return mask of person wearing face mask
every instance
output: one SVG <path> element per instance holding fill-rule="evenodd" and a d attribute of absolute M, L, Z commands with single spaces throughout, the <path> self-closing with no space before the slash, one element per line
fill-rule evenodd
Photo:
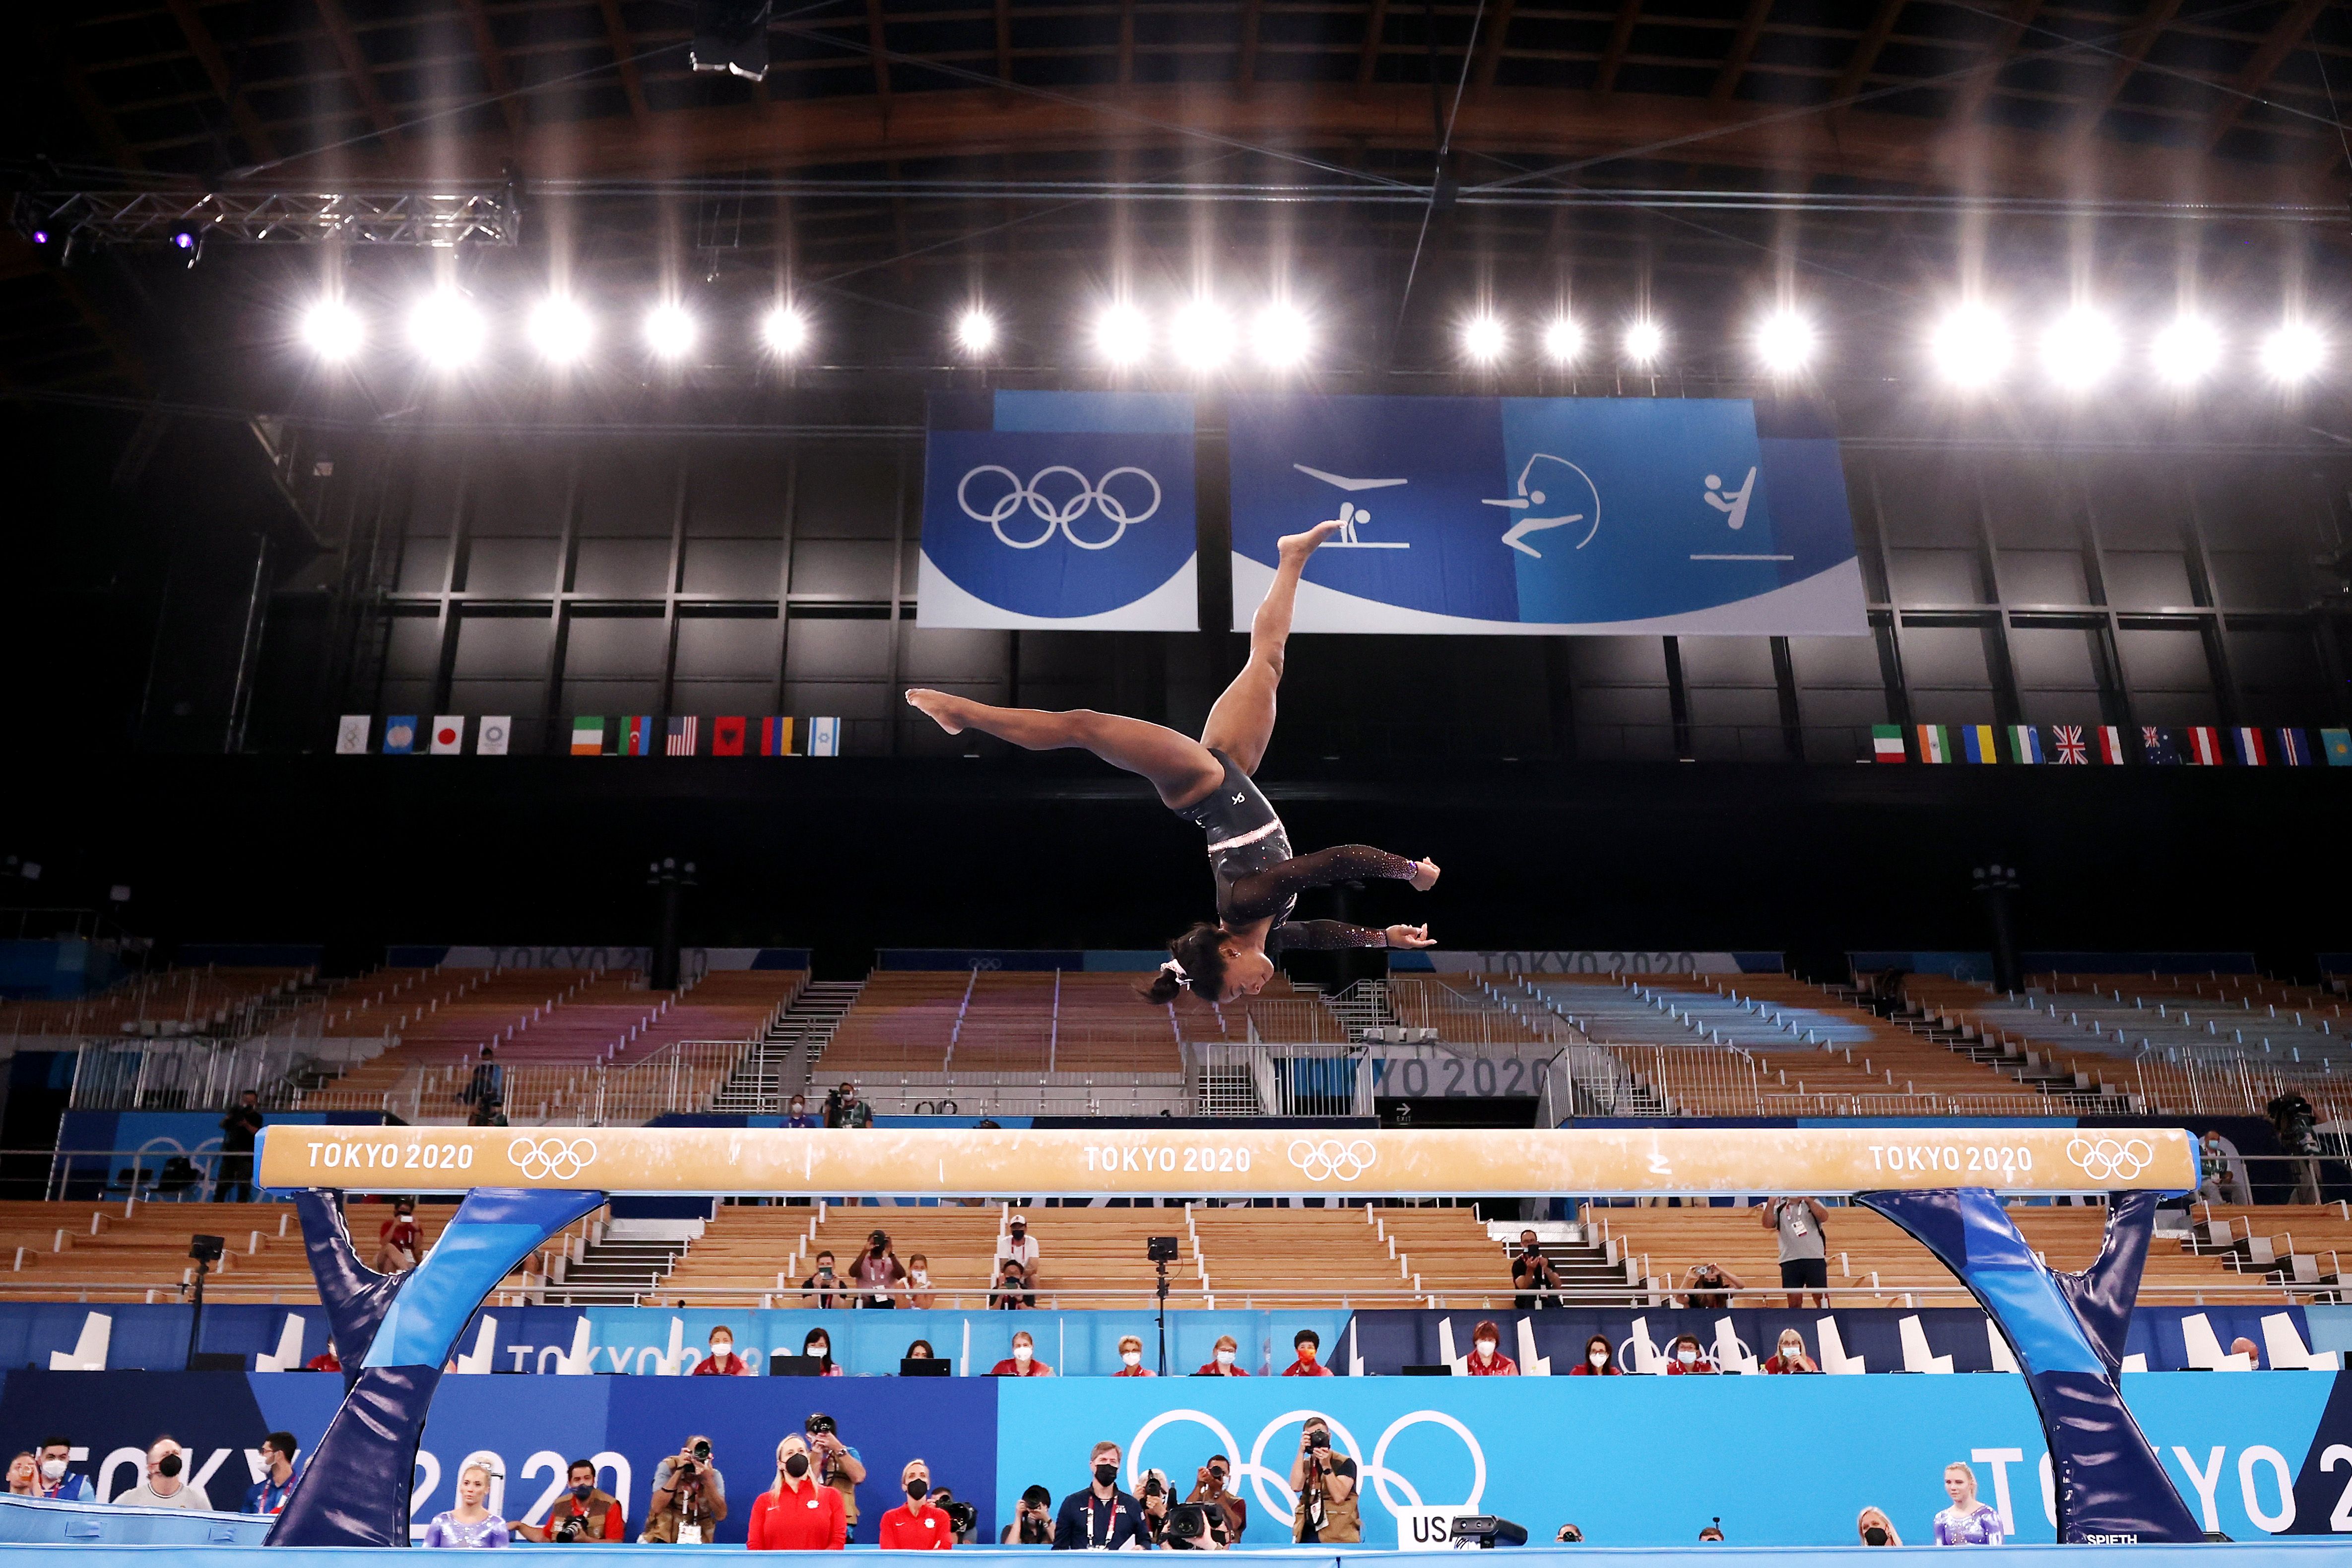
<path fill-rule="evenodd" d="M 1471 1376 L 1516 1376 L 1520 1375 L 1519 1366 L 1511 1357 L 1499 1354 L 1499 1330 L 1496 1323 L 1490 1321 L 1479 1322 L 1474 1331 L 1472 1354 L 1465 1359 L 1465 1369 Z"/>
<path fill-rule="evenodd" d="M 847 1530 L 839 1492 L 819 1481 L 804 1437 L 792 1433 L 778 1445 L 776 1479 L 753 1501 L 746 1542 L 751 1550 L 840 1550 L 846 1544 Z"/>
<path fill-rule="evenodd" d="M 596 1486 L 597 1469 L 591 1459 L 575 1459 L 568 1466 L 566 1489 L 552 1504 L 543 1525 L 515 1522 L 509 1527 L 521 1539 L 550 1543 L 619 1542 L 625 1540 L 625 1511 L 620 1501 Z"/>
<path fill-rule="evenodd" d="M 1715 1374 L 1717 1370 L 1695 1335 L 1685 1333 L 1677 1337 L 1670 1348 L 1667 1359 L 1666 1373 L 1674 1375 Z"/>
<path fill-rule="evenodd" d="M 40 1496 L 40 1481 L 37 1458 L 30 1449 L 19 1453 L 10 1462 L 7 1473 L 7 1490 L 9 1496 L 36 1497 Z"/>
<path fill-rule="evenodd" d="M 1882 1509 L 1873 1505 L 1861 1510 L 1857 1519 L 1857 1534 L 1862 1545 L 1873 1547 L 1892 1546 L 1899 1547 L 1904 1544 L 1890 1518 Z"/>
<path fill-rule="evenodd" d="M 1286 1376 L 1334 1376 L 1329 1368 L 1319 1363 L 1319 1337 L 1313 1329 L 1301 1329 L 1294 1337 L 1295 1360 L 1281 1375 Z"/>
<path fill-rule="evenodd" d="M 927 1500 L 931 1489 L 928 1462 L 919 1458 L 910 1459 L 902 1469 L 901 1488 L 908 1500 L 885 1513 L 878 1523 L 877 1545 L 885 1550 L 950 1550 L 954 1544 L 953 1524 L 944 1511 Z"/>
<path fill-rule="evenodd" d="M 378 1273 L 400 1272 L 417 1267 L 420 1233 L 415 1218 L 414 1200 L 404 1197 L 396 1201 L 393 1217 L 381 1225 L 379 1230 L 379 1248 L 371 1266 Z"/>
<path fill-rule="evenodd" d="M 1007 1216 L 1005 1236 L 997 1244 L 991 1269 L 1002 1287 L 1017 1285 L 1023 1292 L 1017 1304 L 1027 1309 L 1036 1307 L 1034 1291 L 1040 1251 L 1037 1241 L 1029 1235 L 1026 1215 L 1016 1211 Z M 1008 1264 L 1018 1269 L 1018 1279 L 1008 1276 Z M 1013 1304 L 1010 1296 L 1003 1304 Z"/>
<path fill-rule="evenodd" d="M 1230 1335 L 1222 1335 L 1214 1343 L 1212 1360 L 1199 1368 L 1194 1375 L 1240 1377 L 1250 1375 L 1246 1370 L 1236 1364 L 1238 1347 L 1236 1339 Z"/>
<path fill-rule="evenodd" d="M 1763 1362 L 1762 1372 L 1772 1375 L 1819 1373 L 1820 1368 L 1806 1353 L 1805 1343 L 1801 1333 L 1792 1327 L 1782 1331 L 1778 1339 L 1776 1354 Z"/>
<path fill-rule="evenodd" d="M 1212 1455 L 1196 1474 L 1196 1486 L 1185 1500 L 1212 1506 L 1222 1512 L 1224 1522 L 1223 1543 L 1228 1545 L 1240 1542 L 1246 1526 L 1248 1506 L 1241 1496 L 1229 1489 L 1231 1462 L 1227 1456 L 1219 1453 Z"/>
<path fill-rule="evenodd" d="M 291 1432 L 273 1431 L 266 1437 L 260 1448 L 261 1476 L 246 1491 L 241 1511 L 250 1514 L 275 1514 L 282 1511 L 300 1473 L 296 1462 L 299 1446 Z"/>
<path fill-rule="evenodd" d="M 1054 1376 L 1054 1369 L 1034 1355 L 1034 1342 L 1029 1333 L 1024 1330 L 1014 1333 L 1012 1342 L 1012 1354 L 995 1364 L 988 1375 L 993 1376 Z"/>
<path fill-rule="evenodd" d="M 51 1500 L 88 1502 L 96 1500 L 94 1488 L 87 1476 L 68 1471 L 71 1451 L 70 1439 L 61 1436 L 53 1436 L 44 1439 L 38 1453 L 39 1495 Z"/>
<path fill-rule="evenodd" d="M 167 1436 L 158 1437 L 147 1452 L 143 1479 L 135 1490 L 114 1500 L 117 1505 L 213 1511 L 213 1506 L 204 1488 L 193 1482 L 186 1451 L 173 1439 Z"/>
<path fill-rule="evenodd" d="M 937 1299 L 933 1290 L 926 1254 L 911 1253 L 908 1259 L 904 1284 L 907 1306 L 915 1310 L 929 1310 L 935 1307 Z"/>
<path fill-rule="evenodd" d="M 804 1357 L 813 1358 L 821 1363 L 817 1376 L 834 1377 L 844 1375 L 842 1370 L 831 1356 L 829 1333 L 824 1328 L 813 1328 L 805 1334 L 801 1354 Z"/>
<path fill-rule="evenodd" d="M 810 1111 L 804 1095 L 796 1094 L 791 1099 L 789 1113 L 782 1124 L 786 1128 L 818 1128 L 825 1125 L 823 1117 Z"/>
<path fill-rule="evenodd" d="M 836 1272 L 835 1257 L 830 1249 L 819 1251 L 814 1257 L 813 1273 L 804 1280 L 802 1288 L 811 1298 L 807 1304 L 818 1308 L 846 1307 L 854 1301 L 849 1282 Z"/>
<path fill-rule="evenodd" d="M 652 1543 L 703 1544 L 711 1542 L 713 1530 L 729 1515 L 723 1475 L 712 1460 L 712 1448 L 707 1437 L 690 1436 L 677 1455 L 663 1458 L 656 1470 L 646 1524 L 638 1540 Z"/>
<path fill-rule="evenodd" d="M 847 1538 L 854 1540 L 860 1515 L 855 1489 L 866 1479 L 867 1472 L 856 1449 L 841 1442 L 834 1416 L 818 1411 L 805 1417 L 803 1431 L 812 1463 L 820 1483 L 835 1489 L 840 1495 Z"/>
<path fill-rule="evenodd" d="M 693 1365 L 692 1375 L 751 1376 L 751 1370 L 747 1362 L 734 1352 L 734 1341 L 731 1328 L 720 1324 L 712 1330 L 709 1338 L 709 1354 Z"/>
<path fill-rule="evenodd" d="M 1118 1347 L 1122 1365 L 1112 1375 L 1118 1377 L 1149 1377 L 1156 1375 L 1154 1370 L 1142 1366 L 1143 1348 L 1139 1336 L 1129 1334 L 1121 1336 Z"/>
<path fill-rule="evenodd" d="M 1583 1360 L 1570 1369 L 1570 1375 L 1621 1375 L 1622 1370 L 1615 1364 L 1610 1342 L 1605 1335 L 1594 1334 L 1588 1339 Z"/>
<path fill-rule="evenodd" d="M 1041 1485 L 1032 1485 L 1024 1490 L 1017 1505 L 1014 1520 L 1003 1527 L 1000 1532 L 1000 1544 L 1051 1545 L 1055 1527 L 1053 1499 L 1050 1491 Z"/>
<path fill-rule="evenodd" d="M 1089 1456 L 1093 1484 L 1065 1498 L 1057 1511 L 1053 1543 L 1054 1550 L 1121 1550 L 1132 1542 L 1139 1550 L 1147 1545 L 1141 1504 L 1137 1498 L 1118 1489 L 1122 1451 L 1118 1444 L 1107 1440 L 1095 1445 Z"/>

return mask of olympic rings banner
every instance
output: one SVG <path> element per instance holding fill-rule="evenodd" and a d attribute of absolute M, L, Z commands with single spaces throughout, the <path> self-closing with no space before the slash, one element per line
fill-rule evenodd
<path fill-rule="evenodd" d="M 936 627 L 1188 631 L 1197 629 L 1193 401 L 1185 394 L 998 392 L 931 394 L 926 456 L 919 615 L 920 624 Z"/>
<path fill-rule="evenodd" d="M 1980 1186 L 2020 1195 L 2195 1188 L 2196 1144 L 2179 1128 L 2082 1130 L 2037 1126 L 1401 1130 L 1191 1129 L 970 1129 L 530 1128 L 278 1126 L 261 1134 L 259 1170 L 262 1186 L 394 1192 L 462 1191 L 477 1186 L 595 1189 L 616 1193 L 974 1194 L 1175 1196 L 1573 1195 L 1811 1193 Z"/>
<path fill-rule="evenodd" d="M 1864 635 L 1867 630 L 1864 591 L 1838 445 L 1825 421 L 1809 410 L 1722 399 L 1468 398 L 1266 394 L 1229 398 L 1234 629 L 1244 629 L 1275 569 L 1277 538 L 1327 519 L 1342 526 L 1308 563 L 1294 623 L 1302 632 L 1505 633 Z"/>

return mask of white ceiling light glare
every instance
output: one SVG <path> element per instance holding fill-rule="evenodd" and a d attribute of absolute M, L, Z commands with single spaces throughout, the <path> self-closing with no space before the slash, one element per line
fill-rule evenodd
<path fill-rule="evenodd" d="M 1964 391 L 1982 390 L 1998 381 L 2008 370 L 2013 351 L 2012 335 L 2001 314 L 1985 303 L 1971 301 L 1954 307 L 1936 324 L 1928 340 L 1929 357 L 1937 371 L 1948 384 Z"/>
<path fill-rule="evenodd" d="M 1134 366 L 1143 360 L 1151 347 L 1150 324 L 1143 312 L 1130 303 L 1119 302 L 1105 308 L 1096 319 L 1094 333 L 1096 348 L 1102 359 L 1112 366 L 1124 369 Z"/>
<path fill-rule="evenodd" d="M 691 352 L 698 336 L 698 324 L 693 315 L 681 304 L 672 301 L 659 304 L 646 314 L 645 328 L 646 344 L 657 357 L 669 361 L 680 360 Z"/>
<path fill-rule="evenodd" d="M 2067 392 L 2081 392 L 2096 386 L 2115 371 L 2123 358 L 2123 341 L 2112 320 L 2089 307 L 2074 307 L 2050 324 L 2042 340 L 2042 368 L 2054 385 Z"/>
<path fill-rule="evenodd" d="M 1625 355 L 1636 366 L 1646 368 L 1654 365 L 1662 358 L 1665 344 L 1665 336 L 1663 327 L 1654 319 L 1643 318 L 1629 324 L 1622 338 Z"/>
<path fill-rule="evenodd" d="M 1574 365 L 1584 353 L 1587 344 L 1587 335 L 1582 326 L 1571 318 L 1564 314 L 1547 323 L 1542 334 L 1542 347 L 1546 358 L 1555 365 L 1563 367 Z"/>
<path fill-rule="evenodd" d="M 1780 308 L 1765 317 L 1756 328 L 1755 347 L 1758 358 L 1768 376 L 1785 378 L 1800 375 L 1811 368 L 1818 350 L 1818 335 L 1810 319 L 1793 308 Z"/>
<path fill-rule="evenodd" d="M 584 358 L 594 339 L 593 320 L 577 301 L 565 295 L 551 295 L 533 307 L 526 324 L 526 333 L 533 348 L 551 364 L 562 367 L 575 364 Z"/>
<path fill-rule="evenodd" d="M 989 352 L 997 341 L 998 330 L 994 317 L 983 308 L 974 306 L 966 309 L 955 323 L 954 335 L 958 349 L 967 357 L 977 358 Z"/>
<path fill-rule="evenodd" d="M 2259 361 L 2263 371 L 2275 381 L 2291 385 L 2307 380 L 2322 370 L 2326 355 L 2326 339 L 2316 329 L 2305 322 L 2288 320 L 2266 334 L 2259 348 Z"/>
<path fill-rule="evenodd" d="M 1211 299 L 1196 299 L 1181 308 L 1172 320 L 1171 347 L 1181 365 L 1197 373 L 1207 373 L 1222 368 L 1233 357 L 1236 331 L 1231 315 Z"/>
<path fill-rule="evenodd" d="M 1462 350 L 1470 359 L 1481 364 L 1491 364 L 1500 359 L 1507 344 L 1507 335 L 1502 321 L 1492 313 L 1482 311 L 1464 324 L 1461 334 Z"/>
<path fill-rule="evenodd" d="M 1253 347 L 1257 359 L 1266 368 L 1278 371 L 1297 369 L 1305 363 L 1313 349 L 1313 329 L 1305 312 L 1288 302 L 1277 301 L 1260 309 L 1253 324 Z"/>
<path fill-rule="evenodd" d="M 322 361 L 340 363 L 352 358 L 364 343 L 364 326 L 357 312 L 339 298 L 317 300 L 304 313 L 300 322 L 300 336 L 312 353 Z"/>
<path fill-rule="evenodd" d="M 461 368 L 473 361 L 480 350 L 483 334 L 480 315 L 464 296 L 446 288 L 427 295 L 413 308 L 407 323 L 411 343 L 430 364 L 446 371 Z"/>
<path fill-rule="evenodd" d="M 2219 365 L 2223 350 L 2221 336 L 2209 321 L 2193 315 L 2182 314 L 2159 330 L 2150 345 L 2150 364 L 2160 380 L 2177 389 L 2188 389 L 2203 380 Z"/>
<path fill-rule="evenodd" d="M 811 334 L 810 324 L 805 315 L 791 304 L 779 303 L 765 312 L 761 322 L 761 340 L 770 352 L 782 358 L 795 358 L 807 348 Z"/>

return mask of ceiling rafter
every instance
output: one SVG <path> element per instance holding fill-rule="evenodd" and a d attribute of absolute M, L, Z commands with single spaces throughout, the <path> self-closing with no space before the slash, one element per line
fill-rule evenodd
<path fill-rule="evenodd" d="M 882 0 L 866 0 L 866 32 L 876 91 L 881 111 L 887 116 L 891 93 L 891 64 Z"/>
<path fill-rule="evenodd" d="M 503 54 L 481 0 L 459 0 L 478 57 L 491 92 L 495 95 L 510 133 L 519 140 L 524 131 L 524 110 L 520 99 L 516 96 L 511 73 L 508 70 Z"/>
<path fill-rule="evenodd" d="M 651 118 L 640 72 L 635 58 L 635 49 L 616 0 L 598 0 L 607 43 L 614 56 L 633 123 L 641 131 L 648 125 Z"/>
<path fill-rule="evenodd" d="M 231 71 L 194 0 L 166 0 L 166 4 L 198 64 L 202 67 L 248 150 L 250 162 L 274 161 L 277 153 L 274 141 L 234 80 Z"/>
<path fill-rule="evenodd" d="M 1880 0 L 1877 9 L 1855 46 L 1830 93 L 1831 103 L 1839 104 L 1864 89 L 1907 0 Z M 1832 118 L 1843 118 L 1843 107 L 1832 110 Z"/>
<path fill-rule="evenodd" d="M 1956 89 L 1949 118 L 1955 124 L 1966 124 L 1974 120 L 1997 86 L 2000 76 L 2015 55 L 2026 33 L 2041 12 L 2042 0 L 2011 0 L 2011 15 L 1987 44 L 1985 64 L 1978 72 L 1963 79 Z"/>
<path fill-rule="evenodd" d="M 996 75 L 1003 80 L 1012 80 L 1012 42 L 1010 0 L 994 0 L 993 11 L 995 61 Z"/>
<path fill-rule="evenodd" d="M 1507 45 L 1507 35 L 1514 18 L 1515 0 L 1493 0 L 1492 17 L 1479 44 L 1474 84 L 1480 90 L 1493 88 Z"/>
<path fill-rule="evenodd" d="M 1719 106 L 1732 101 L 1771 11 L 1775 0 L 1751 0 L 1731 41 L 1726 60 L 1710 92 L 1710 100 Z"/>
<path fill-rule="evenodd" d="M 2229 96 L 2214 109 L 2203 129 L 2202 146 L 2211 150 L 2235 127 L 2253 99 L 2261 95 L 2288 55 L 2302 45 L 2328 0 L 2297 0 L 2281 16 L 2229 85 Z"/>
<path fill-rule="evenodd" d="M 2179 10 L 2182 0 L 2151 0 L 2139 23 L 2116 43 L 2114 58 L 2102 88 L 2088 98 L 2080 114 L 2079 122 L 2085 130 L 2096 126 L 2115 102 L 2168 23 Z"/>
<path fill-rule="evenodd" d="M 402 138 L 396 121 L 373 77 L 373 70 L 341 0 L 315 0 L 316 6 L 343 66 L 344 72 L 378 134 L 388 144 L 398 146 Z"/>
<path fill-rule="evenodd" d="M 1263 11 L 1263 0 L 1244 0 L 1240 11 L 1236 82 L 1238 87 L 1244 94 L 1255 87 Z"/>
<path fill-rule="evenodd" d="M 1614 91 L 1615 78 L 1628 53 L 1633 34 L 1641 17 L 1643 0 L 1621 0 L 1620 8 L 1613 23 L 1610 39 L 1599 66 L 1593 89 L 1603 96 Z"/>

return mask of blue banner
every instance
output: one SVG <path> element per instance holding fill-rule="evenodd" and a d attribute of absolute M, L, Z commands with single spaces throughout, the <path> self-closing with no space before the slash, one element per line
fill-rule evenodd
<path fill-rule="evenodd" d="M 923 505 L 919 622 L 932 627 L 1191 631 L 1197 627 L 1193 402 L 1187 394 L 998 392 L 992 393 L 934 393 L 930 399 Z"/>
<path fill-rule="evenodd" d="M 1750 400 L 1324 397 L 1279 394 L 1229 399 L 1234 629 L 1244 629 L 1273 573 L 1278 538 L 1327 520 L 1342 527 L 1308 563 L 1295 626 L 1313 632 L 1860 635 L 1867 632 L 1862 582 L 1835 437 L 1806 410 L 1759 409 Z"/>

